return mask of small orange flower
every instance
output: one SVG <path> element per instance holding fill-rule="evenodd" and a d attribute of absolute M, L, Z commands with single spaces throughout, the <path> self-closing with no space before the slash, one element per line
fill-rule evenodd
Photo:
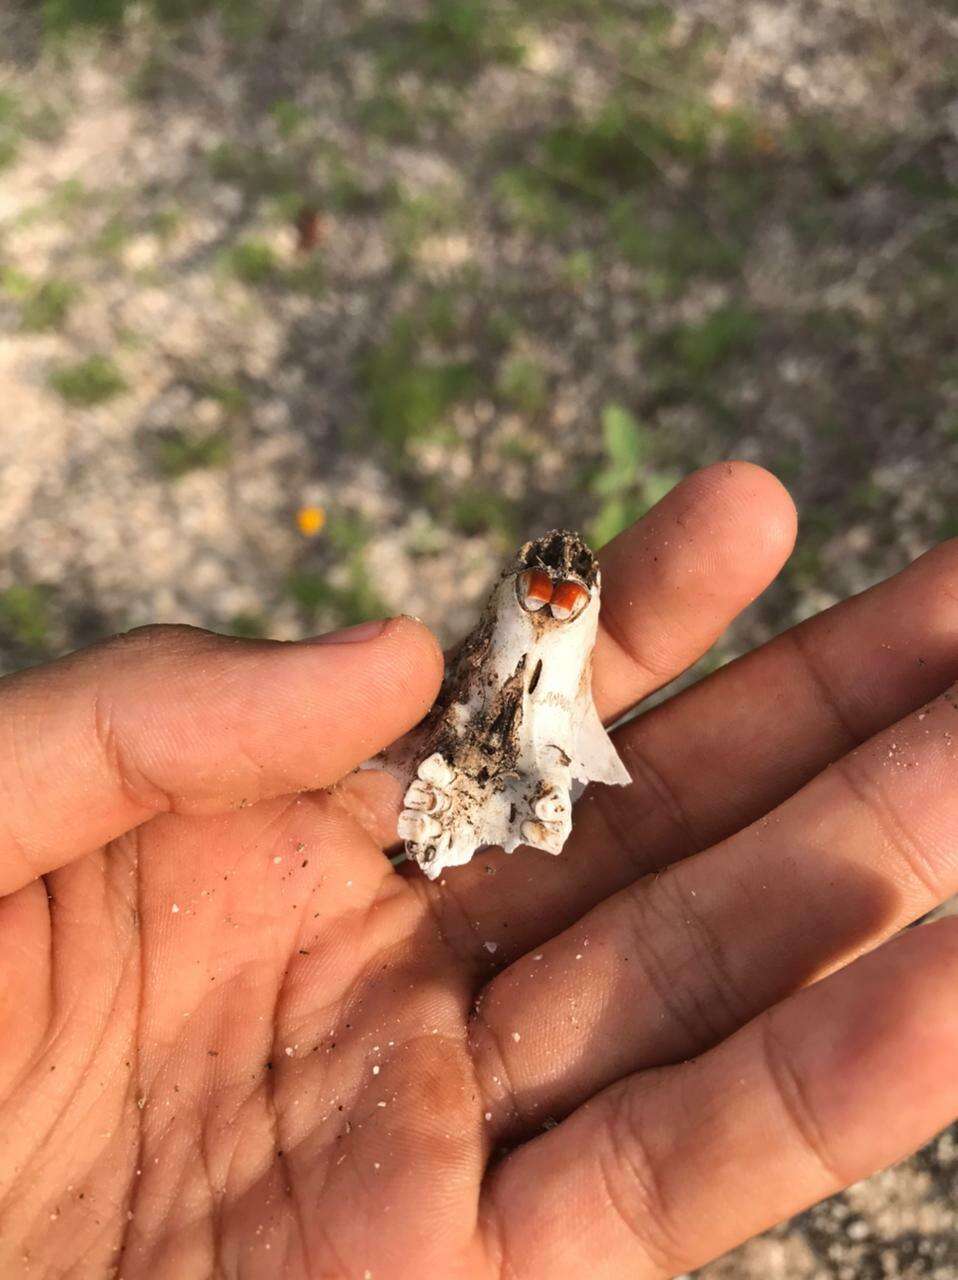
<path fill-rule="evenodd" d="M 322 530 L 326 522 L 326 514 L 323 508 L 316 506 L 308 505 L 302 507 L 297 511 L 296 518 L 297 527 L 303 536 L 309 538 L 317 536 Z"/>

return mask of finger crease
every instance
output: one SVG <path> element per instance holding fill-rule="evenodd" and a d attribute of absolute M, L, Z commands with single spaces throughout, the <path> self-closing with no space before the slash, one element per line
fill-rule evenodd
<path fill-rule="evenodd" d="M 666 815 L 685 837 L 688 854 L 703 848 L 707 842 L 699 836 L 675 789 L 667 780 L 661 770 L 654 765 L 648 755 L 640 750 L 634 740 L 624 735 L 622 743 L 615 744 L 626 758 L 625 763 L 634 779 L 635 771 L 631 766 L 637 765 L 648 788 Z M 603 789 L 607 796 L 613 789 Z"/>
<path fill-rule="evenodd" d="M 519 1104 L 518 1093 L 512 1081 L 501 1039 L 492 1024 L 482 1016 L 482 992 L 470 1017 L 467 1032 L 467 1051 L 472 1061 L 474 1077 L 483 1102 L 494 1102 L 497 1109 L 505 1105 L 507 1115 L 499 1119 L 498 1128 L 504 1131 L 516 1128 L 533 1128 L 541 1123 L 541 1118 L 526 1114 Z M 490 1090 L 485 1086 L 488 1079 L 498 1085 L 494 1098 L 490 1096 Z M 484 1049 L 481 1043 L 484 1037 L 487 1043 Z"/>
<path fill-rule="evenodd" d="M 509 1258 L 505 1217 L 495 1193 L 495 1187 L 488 1188 L 483 1197 L 482 1207 L 484 1211 L 480 1231 L 480 1235 L 485 1253 L 490 1265 L 490 1274 L 497 1280 L 520 1280 Z"/>
<path fill-rule="evenodd" d="M 470 916 L 448 883 L 444 884 L 442 894 L 429 882 L 417 875 L 406 882 L 426 908 L 435 926 L 440 942 L 455 960 L 469 969 L 474 991 L 478 990 L 481 983 L 488 979 L 488 965 L 480 966 L 479 942 Z"/>
<path fill-rule="evenodd" d="M 274 1153 L 289 1149 L 289 1143 L 283 1138 L 280 1109 L 277 1098 L 278 1073 L 286 1059 L 281 1051 L 280 1016 L 285 997 L 289 971 L 285 966 L 276 989 L 272 1014 L 272 1044 L 271 1057 L 275 1067 L 265 1072 L 264 1089 L 264 1101 L 267 1121 L 272 1136 Z M 294 1181 L 289 1178 L 288 1169 L 283 1166 L 283 1185 L 296 1225 L 307 1276 L 316 1274 L 310 1249 L 310 1237 L 306 1227 L 306 1215 Z M 337 1264 L 342 1261 L 334 1254 Z"/>
<path fill-rule="evenodd" d="M 133 1063 L 129 1077 L 130 1111 L 135 1127 L 135 1140 L 131 1168 L 132 1176 L 123 1207 L 125 1211 L 117 1252 L 116 1274 L 121 1275 L 134 1232 L 143 1183 L 137 1172 L 143 1168 L 146 1145 L 145 1121 L 140 1101 L 145 1087 L 140 1050 L 145 1013 L 146 991 L 146 966 L 142 920 L 137 916 L 134 927 L 135 939 L 135 961 L 137 968 L 137 985 L 134 1022 L 129 1042 L 129 1050 Z M 138 906 L 143 900 L 143 882 L 140 832 L 133 830 L 127 837 L 131 846 L 131 858 L 135 881 L 135 901 Z"/>
<path fill-rule="evenodd" d="M 109 772 L 125 798 L 138 808 L 154 812 L 171 811 L 174 807 L 173 798 L 161 788 L 152 782 L 138 769 L 134 767 L 123 745 L 115 724 L 115 715 L 113 703 L 98 690 L 93 698 L 93 724 L 94 736 Z"/>
<path fill-rule="evenodd" d="M 914 838 L 880 787 L 866 785 L 856 774 L 848 757 L 835 762 L 840 776 L 854 796 L 878 824 L 882 834 L 934 904 L 940 902 L 945 895 L 932 868 L 930 860 L 918 841 Z"/>
<path fill-rule="evenodd" d="M 674 1231 L 670 1228 L 665 1195 L 654 1158 L 648 1150 L 639 1125 L 632 1114 L 635 1104 L 633 1095 L 634 1085 L 626 1085 L 612 1102 L 605 1127 L 608 1141 L 598 1144 L 596 1159 L 604 1193 L 612 1210 L 651 1263 L 665 1274 L 672 1275 L 685 1270 L 685 1260 Z M 625 1194 L 620 1186 L 622 1170 L 627 1174 L 629 1186 Z"/>
<path fill-rule="evenodd" d="M 690 1013 L 677 996 L 679 986 L 650 941 L 653 931 L 644 927 L 643 909 L 655 910 L 648 882 L 641 882 L 627 891 L 630 899 L 634 899 L 635 909 L 628 910 L 627 917 L 633 939 L 630 948 L 662 1009 L 684 1032 L 689 1044 L 696 1045 L 714 1040 L 716 1036 L 706 1011 L 693 999 L 697 1021 L 693 1023 Z M 657 916 L 670 928 L 672 923 L 670 916 L 656 911 Z"/>
<path fill-rule="evenodd" d="M 693 895 L 681 887 L 678 870 L 671 870 L 657 880 L 652 888 L 672 895 L 673 909 L 670 914 L 673 921 L 677 910 L 698 960 L 703 961 L 710 971 L 711 982 L 708 995 L 704 1000 L 700 997 L 695 1000 L 704 1025 L 709 1026 L 711 1038 L 708 1043 L 714 1043 L 742 1025 L 751 1017 L 750 1003 L 740 991 L 726 961 L 725 952 L 705 914 L 692 904 Z M 716 1004 L 724 1011 L 725 1019 L 724 1025 L 716 1026 L 714 1017 L 706 1017 L 705 1009 L 712 1010 Z"/>
<path fill-rule="evenodd" d="M 838 1167 L 825 1142 L 821 1127 L 816 1120 L 800 1078 L 792 1064 L 785 1046 L 775 1033 L 771 1014 L 767 1014 L 758 1020 L 762 1057 L 768 1075 L 787 1121 L 798 1136 L 803 1147 L 809 1152 L 837 1189 L 846 1185 L 850 1180 Z"/>
<path fill-rule="evenodd" d="M 854 747 L 862 741 L 863 735 L 851 722 L 838 697 L 805 643 L 801 627 L 796 627 L 785 633 L 785 637 L 790 640 L 809 682 L 816 690 L 819 700 L 831 714 L 833 719 L 847 738 L 847 748 Z"/>

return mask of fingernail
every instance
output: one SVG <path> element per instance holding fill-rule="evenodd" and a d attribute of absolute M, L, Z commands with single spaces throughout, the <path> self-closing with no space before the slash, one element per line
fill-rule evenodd
<path fill-rule="evenodd" d="M 331 644 L 361 642 L 371 640 L 379 636 L 385 628 L 390 619 L 381 619 L 366 622 L 319 636 L 309 638 L 305 643 L 322 644 Z"/>

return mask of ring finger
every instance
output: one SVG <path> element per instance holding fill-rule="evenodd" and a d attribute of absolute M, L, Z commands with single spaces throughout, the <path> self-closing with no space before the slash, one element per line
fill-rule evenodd
<path fill-rule="evenodd" d="M 485 989 L 474 1020 L 474 1038 L 480 1070 L 503 1133 L 514 1138 L 547 1117 L 566 1113 L 598 1089 L 631 1072 L 688 1058 L 719 1042 L 773 1003 L 873 947 L 958 889 L 958 697 L 951 691 L 847 755 L 772 813 L 733 837 L 617 893 L 544 946 L 503 971 Z"/>

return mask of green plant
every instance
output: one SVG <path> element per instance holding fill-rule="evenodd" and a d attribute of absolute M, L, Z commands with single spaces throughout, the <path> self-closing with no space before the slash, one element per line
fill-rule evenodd
<path fill-rule="evenodd" d="M 13 300 L 22 304 L 31 294 L 35 287 L 34 281 L 19 269 L 8 266 L 0 265 L 0 292 Z"/>
<path fill-rule="evenodd" d="M 423 333 L 438 342 L 447 342 L 455 337 L 460 328 L 458 298 L 454 289 L 438 288 L 424 297 L 418 309 Z"/>
<path fill-rule="evenodd" d="M 229 437 L 222 431 L 203 433 L 177 428 L 164 433 L 156 440 L 155 453 L 158 470 L 168 479 L 176 479 L 194 470 L 224 466 L 229 462 L 231 450 Z"/>
<path fill-rule="evenodd" d="M 238 384 L 216 378 L 207 381 L 203 381 L 201 385 L 202 394 L 216 400 L 228 415 L 238 415 L 243 413 L 249 408 L 250 398 L 246 390 Z"/>
<path fill-rule="evenodd" d="M 322 295 L 326 288 L 326 271 L 322 260 L 314 254 L 303 262 L 285 267 L 278 276 L 278 282 L 291 291 L 316 297 Z"/>
<path fill-rule="evenodd" d="M 405 194 L 400 191 L 394 206 L 388 213 L 388 227 L 395 250 L 401 256 L 411 256 L 426 237 L 451 231 L 462 225 L 464 214 L 461 197 L 457 191 L 447 186 L 437 186 L 414 195 Z"/>
<path fill-rule="evenodd" d="M 298 133 L 309 118 L 309 113 L 303 106 L 292 100 L 278 100 L 271 105 L 270 113 L 276 125 L 278 132 L 283 139 L 288 140 Z"/>
<path fill-rule="evenodd" d="M 42 0 L 42 12 L 45 35 L 63 36 L 75 28 L 98 28 L 109 29 L 118 27 L 122 24 L 130 0 Z"/>
<path fill-rule="evenodd" d="M 43 332 L 60 328 L 65 321 L 68 311 L 79 295 L 78 287 L 68 282 L 53 279 L 46 281 L 31 290 L 24 299 L 21 305 L 20 325 L 23 330 L 30 332 Z"/>
<path fill-rule="evenodd" d="M 592 120 L 573 120 L 556 127 L 547 134 L 543 146 L 544 165 L 549 176 L 567 195 L 603 203 L 619 193 L 633 189 L 648 178 L 657 176 L 664 150 L 663 139 L 647 120 L 635 117 L 620 100 L 612 99 Z"/>
<path fill-rule="evenodd" d="M 386 341 L 370 353 L 362 363 L 360 373 L 364 386 L 369 420 L 378 437 L 401 454 L 411 440 L 437 434 L 454 405 L 474 394 L 478 385 L 477 373 L 472 361 L 452 360 L 436 356 L 425 357 L 420 352 L 421 342 L 414 317 L 405 316 L 396 321 Z"/>
<path fill-rule="evenodd" d="M 646 279 L 657 295 L 679 294 L 697 275 L 728 276 L 740 267 L 744 253 L 742 243 L 715 232 L 704 211 L 696 209 L 671 210 L 664 219 L 659 211 L 652 215 L 639 200 L 625 198 L 612 204 L 608 211 L 608 226 L 619 250 L 628 260 L 648 273 Z"/>
<path fill-rule="evenodd" d="M 380 138 L 389 143 L 410 143 L 416 138 L 420 123 L 419 113 L 397 92 L 390 89 L 384 89 L 359 102 L 357 109 L 358 121 L 366 135 Z"/>
<path fill-rule="evenodd" d="M 253 238 L 236 243 L 223 252 L 220 259 L 221 269 L 251 287 L 273 287 L 316 296 L 324 291 L 326 284 L 325 268 L 321 259 L 315 254 L 295 263 L 284 265 L 271 245 L 259 239 Z"/>
<path fill-rule="evenodd" d="M 514 354 L 507 357 L 500 369 L 498 379 L 498 388 L 502 397 L 518 410 L 531 416 L 541 413 L 549 403 L 549 388 L 546 373 L 538 361 L 528 356 Z"/>
<path fill-rule="evenodd" d="M 475 74 L 487 62 L 515 63 L 521 58 L 522 47 L 508 13 L 486 0 L 429 0 L 422 17 L 394 21 L 380 31 L 371 23 L 367 34 L 385 36 L 378 55 L 383 75 L 391 75 L 407 70 L 417 70 L 426 80 L 443 79 L 460 80 Z"/>
<path fill-rule="evenodd" d="M 561 273 L 566 282 L 573 288 L 580 288 L 588 284 L 595 271 L 595 262 L 594 255 L 588 250 L 576 250 L 566 256 L 561 267 Z"/>
<path fill-rule="evenodd" d="M 17 158 L 19 150 L 19 105 L 10 93 L 0 91 L 0 170 L 12 165 Z"/>
<path fill-rule="evenodd" d="M 24 101 L 7 91 L 0 90 L 0 169 L 14 163 L 19 153 L 19 145 L 22 137 L 50 143 L 57 140 L 62 133 L 63 119 L 56 109 L 48 103 L 31 98 Z"/>
<path fill-rule="evenodd" d="M 355 168 L 338 148 L 327 144 L 325 164 L 324 201 L 329 208 L 345 213 L 362 213 L 376 207 L 377 195 L 364 179 L 362 173 Z"/>
<path fill-rule="evenodd" d="M 148 229 L 162 242 L 167 242 L 173 238 L 183 222 L 183 211 L 175 206 L 170 206 L 156 210 L 150 215 L 148 221 Z"/>
<path fill-rule="evenodd" d="M 225 252 L 223 260 L 225 267 L 231 274 L 244 283 L 253 286 L 261 285 L 276 279 L 278 272 L 278 263 L 275 252 L 270 245 L 260 240 L 252 239 L 236 243 Z"/>
<path fill-rule="evenodd" d="M 569 224 L 570 215 L 552 181 L 540 171 L 530 166 L 515 166 L 501 171 L 494 180 L 493 192 L 501 212 L 508 222 L 519 229 L 532 233 L 560 234 Z"/>
<path fill-rule="evenodd" d="M 52 190 L 48 199 L 48 207 L 54 215 L 66 216 L 91 207 L 97 203 L 99 196 L 78 178 L 71 178 L 58 183 Z"/>
<path fill-rule="evenodd" d="M 600 499 L 599 509 L 590 526 L 590 537 L 598 546 L 608 542 L 641 515 L 673 487 L 676 477 L 669 471 L 661 471 L 651 467 L 652 437 L 625 407 L 617 404 L 607 404 L 601 413 L 603 447 L 603 460 L 592 479 L 592 490 Z"/>
<path fill-rule="evenodd" d="M 296 602 L 307 624 L 347 625 L 389 612 L 374 585 L 366 563 L 366 548 L 372 533 L 371 527 L 361 513 L 342 507 L 335 507 L 328 512 L 323 531 L 323 541 L 339 567 L 332 575 L 316 567 L 302 567 L 290 574 L 285 586 L 285 594 Z"/>
<path fill-rule="evenodd" d="M 451 520 L 459 530 L 468 535 L 490 532 L 497 533 L 505 544 L 515 542 L 517 519 L 514 505 L 510 500 L 494 490 L 471 486 L 454 497 L 449 508 Z"/>
<path fill-rule="evenodd" d="M 53 371 L 49 378 L 50 386 L 68 403 L 77 407 L 93 407 L 107 401 L 127 390 L 127 383 L 111 358 L 105 355 L 97 354 L 76 363 L 67 365 Z"/>
<path fill-rule="evenodd" d="M 347 569 L 347 581 L 341 585 L 331 583 L 323 574 L 315 570 L 301 569 L 290 575 L 286 585 L 286 594 L 295 601 L 304 615 L 307 624 L 314 625 L 320 617 L 331 625 L 346 626 L 388 613 L 389 609 L 376 591 L 361 554 L 351 556 Z"/>
<path fill-rule="evenodd" d="M 269 625 L 267 620 L 261 613 L 251 612 L 241 612 L 233 616 L 227 625 L 227 633 L 238 637 L 250 639 L 260 639 L 266 637 L 269 631 Z"/>
<path fill-rule="evenodd" d="M 47 641 L 50 629 L 49 593 L 46 588 L 36 585 L 14 585 L 0 592 L 0 631 L 5 637 L 24 648 L 36 650 L 43 648 Z"/>
<path fill-rule="evenodd" d="M 732 303 L 715 310 L 701 321 L 681 326 L 673 331 L 669 344 L 672 357 L 680 368 L 694 382 L 700 381 L 734 356 L 744 354 L 752 348 L 760 328 L 759 317 L 741 304 Z"/>
<path fill-rule="evenodd" d="M 134 228 L 126 217 L 119 213 L 114 213 L 109 217 L 95 236 L 92 243 L 93 250 L 106 256 L 114 256 L 120 253 L 132 235 Z"/>
<path fill-rule="evenodd" d="M 260 146 L 239 144 L 226 140 L 217 144 L 206 153 L 206 161 L 211 175 L 216 181 L 235 186 L 250 197 L 283 196 L 294 193 L 300 196 L 301 176 L 291 157 L 287 153 L 275 154 Z"/>
<path fill-rule="evenodd" d="M 269 18 L 270 6 L 250 4 L 243 0 L 148 0 L 144 6 L 157 21 L 174 27 L 196 18 L 201 13 L 218 10 L 227 34 L 237 40 L 249 39 L 261 34 Z M 75 29 L 118 30 L 123 24 L 128 10 L 133 7 L 132 0 L 40 0 L 44 34 L 61 40 Z"/>
<path fill-rule="evenodd" d="M 363 551 L 371 537 L 371 528 L 359 513 L 341 509 L 334 509 L 328 513 L 325 528 L 325 537 L 333 551 L 341 556 L 354 557 Z"/>

